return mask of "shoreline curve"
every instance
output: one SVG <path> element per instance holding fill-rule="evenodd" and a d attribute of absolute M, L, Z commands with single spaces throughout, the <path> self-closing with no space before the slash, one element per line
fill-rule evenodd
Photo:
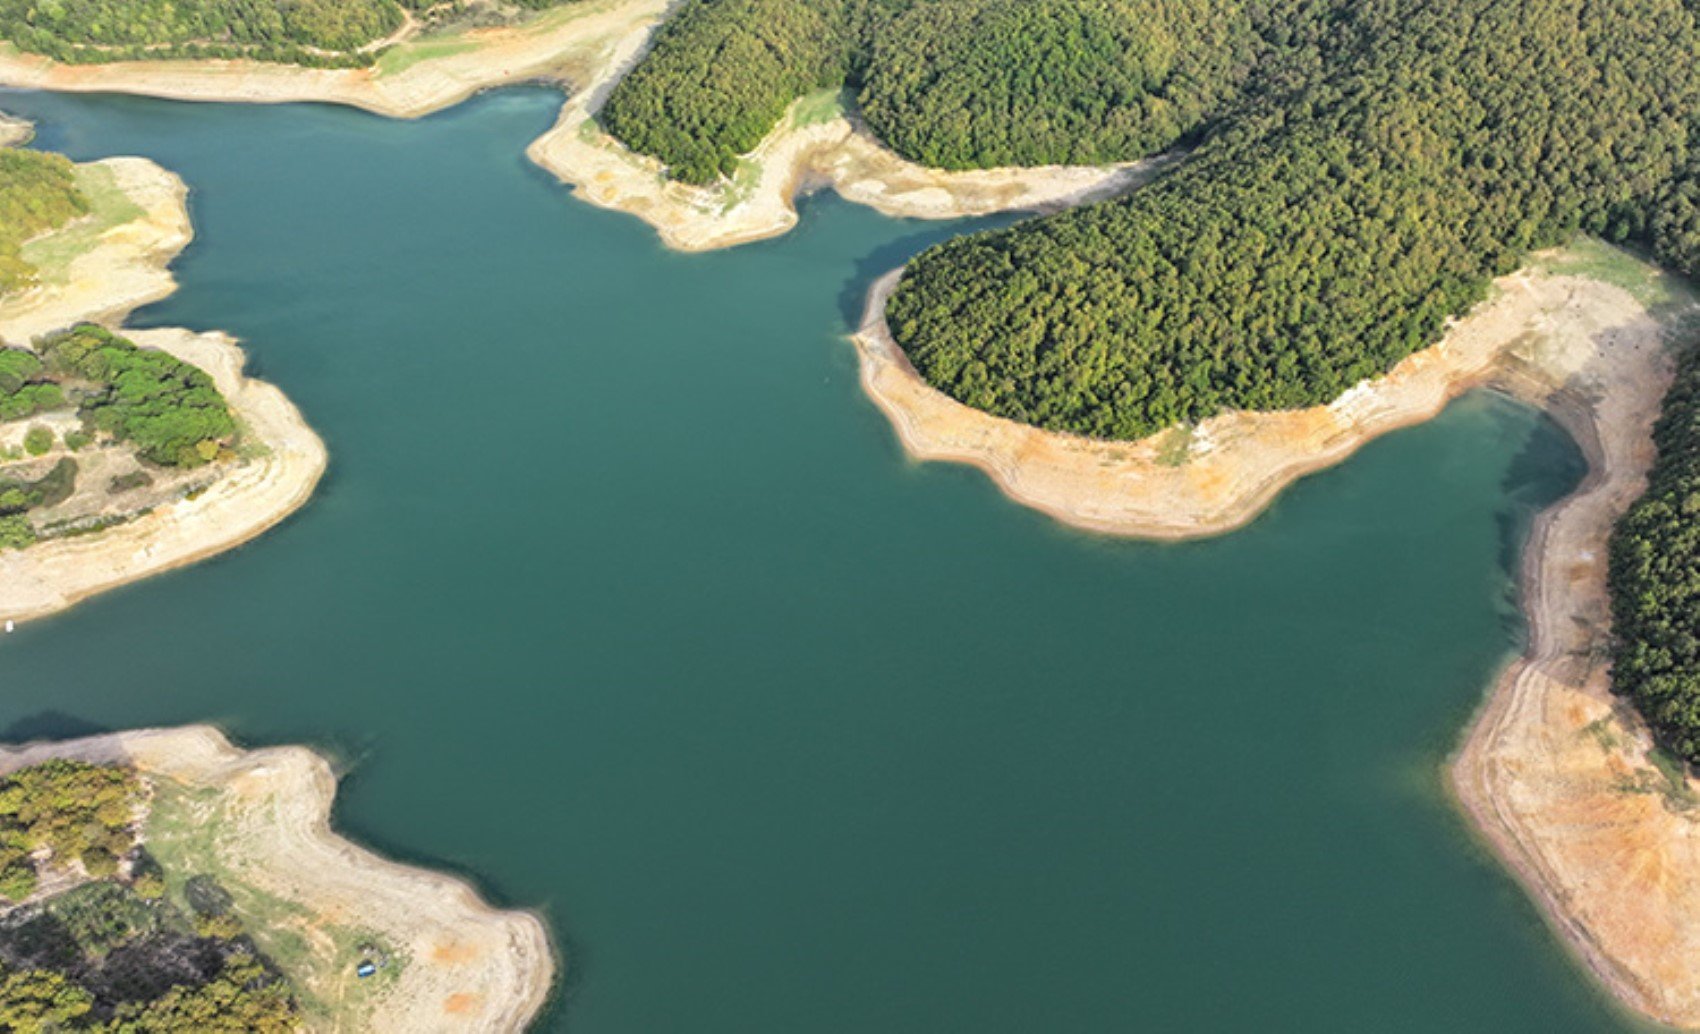
<path fill-rule="evenodd" d="M 1508 367 L 1536 363 L 1540 330 L 1575 306 L 1573 295 L 1591 281 L 1524 270 L 1496 281 L 1496 296 L 1450 326 L 1441 341 L 1400 361 L 1387 375 L 1356 385 L 1329 404 L 1298 410 L 1223 413 L 1191 428 L 1177 427 L 1137 441 L 1100 440 L 1045 430 L 973 409 L 929 385 L 914 368 L 885 323 L 885 305 L 904 272 L 900 268 L 876 280 L 870 289 L 860 328 L 853 338 L 862 389 L 889 420 L 904 450 L 913 460 L 962 463 L 980 470 L 1011 500 L 1083 531 L 1128 538 L 1187 541 L 1236 531 L 1256 519 L 1296 480 L 1339 464 L 1376 437 L 1430 420 L 1458 396 L 1478 387 L 1499 387 Z"/>
<path fill-rule="evenodd" d="M 1011 500 L 1088 531 L 1143 538 L 1184 539 L 1225 533 L 1253 520 L 1289 483 L 1336 463 L 1381 434 L 1429 419 L 1465 389 L 1490 387 L 1547 413 L 1572 436 L 1589 461 L 1583 484 L 1537 517 L 1522 558 L 1522 603 L 1531 627 L 1527 653 L 1497 678 L 1447 766 L 1446 780 L 1461 810 L 1570 953 L 1617 1003 L 1664 1023 L 1700 1029 L 1700 778 L 1660 768 L 1645 722 L 1610 690 L 1606 543 L 1616 520 L 1640 494 L 1655 451 L 1650 434 L 1673 370 L 1667 345 L 1695 305 L 1655 313 L 1625 287 L 1581 276 L 1527 269 L 1497 281 L 1496 296 L 1453 324 L 1442 341 L 1328 405 L 1300 411 L 1222 415 L 1189 433 L 1169 432 L 1141 442 L 1103 442 L 1042 431 L 976 411 L 939 393 L 918 376 L 883 325 L 884 302 L 901 271 L 875 283 L 857 347 L 863 388 L 890 420 L 903 447 L 913 459 L 963 462 L 984 471 Z"/>
<path fill-rule="evenodd" d="M 55 757 L 132 765 L 149 777 L 169 779 L 199 791 L 216 791 L 240 808 L 226 807 L 223 813 L 242 851 L 214 849 L 231 868 L 272 894 L 306 907 L 315 916 L 336 915 L 339 926 L 377 929 L 411 958 L 371 1018 L 373 1031 L 411 1032 L 423 1030 L 520 1031 L 542 1010 L 553 990 L 556 965 L 547 925 L 535 911 L 498 909 L 485 901 L 471 882 L 461 877 L 388 859 L 338 833 L 331 821 L 338 780 L 328 760 L 306 747 L 236 748 L 220 730 L 206 724 L 177 728 L 134 730 L 74 740 L 0 747 L 0 775 Z"/>
<path fill-rule="evenodd" d="M 329 463 L 324 444 L 281 390 L 243 374 L 246 357 L 234 340 L 218 331 L 198 334 L 183 329 L 121 330 L 137 344 L 163 350 L 209 373 L 237 417 L 264 447 L 264 454 L 242 461 L 219 477 L 204 493 L 94 535 L 46 540 L 23 550 L 0 553 L 0 619 L 21 622 L 59 613 L 94 595 L 182 567 L 241 546 L 277 526 L 309 500 Z M 167 267 L 194 236 L 187 208 L 187 188 L 179 178 L 144 158 L 117 158 L 91 164 L 110 170 L 127 198 L 144 214 L 107 229 L 91 249 L 71 261 L 64 284 L 48 284 L 0 302 L 0 338 L 20 342 L 85 321 L 118 328 L 131 311 L 172 294 L 177 283 Z"/>

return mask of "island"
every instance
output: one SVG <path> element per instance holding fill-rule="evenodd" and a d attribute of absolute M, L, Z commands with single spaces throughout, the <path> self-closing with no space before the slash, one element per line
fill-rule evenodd
<path fill-rule="evenodd" d="M 273 527 L 308 500 L 326 467 L 326 450 L 295 408 L 276 388 L 243 376 L 244 356 L 233 340 L 222 334 L 174 329 L 115 331 L 129 312 L 174 290 L 167 264 L 191 239 L 184 184 L 158 166 L 140 159 L 112 159 L 80 166 L 41 152 L 0 150 L 0 204 L 10 210 L 0 242 L 0 620 L 11 624 L 53 613 L 97 593 L 233 548 Z"/>
<path fill-rule="evenodd" d="M 14 1029 L 76 1031 L 520 1031 L 542 1006 L 552 985 L 553 955 L 544 925 L 534 914 L 493 909 L 463 881 L 383 859 L 335 834 L 329 822 L 337 778 L 325 759 L 303 748 L 238 749 L 211 726 L 120 733 L 0 749 L 0 1021 Z"/>

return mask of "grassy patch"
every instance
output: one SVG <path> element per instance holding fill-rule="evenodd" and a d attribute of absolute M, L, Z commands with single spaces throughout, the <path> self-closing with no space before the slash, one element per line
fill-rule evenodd
<path fill-rule="evenodd" d="M 21 251 L 23 259 L 34 267 L 41 282 L 61 284 L 68 281 L 70 263 L 96 246 L 102 235 L 115 227 L 143 217 L 146 212 L 133 202 L 118 186 L 115 173 L 108 167 L 96 165 L 78 165 L 75 171 L 76 186 L 89 204 L 90 214 L 57 231 L 47 234 L 23 245 Z"/>
<path fill-rule="evenodd" d="M 1194 427 L 1190 425 L 1179 425 L 1167 432 L 1158 447 L 1157 463 L 1169 467 L 1180 467 L 1188 461 L 1194 436 Z"/>
<path fill-rule="evenodd" d="M 1661 747 L 1657 747 L 1648 753 L 1648 759 L 1665 781 L 1665 786 L 1660 788 L 1671 804 L 1682 809 L 1692 808 L 1698 802 L 1695 793 L 1688 786 L 1685 767 L 1682 761 Z"/>
<path fill-rule="evenodd" d="M 167 895 L 188 909 L 185 887 L 191 877 L 208 876 L 229 895 L 231 909 L 258 947 L 289 978 L 304 1014 L 326 1029 L 362 1029 L 376 998 L 393 985 L 410 959 L 373 930 L 325 921 L 300 903 L 282 898 L 247 881 L 242 870 L 244 846 L 225 835 L 232 828 L 225 795 L 216 790 L 194 790 L 166 780 L 156 780 L 155 795 L 145 830 L 147 846 L 168 875 Z M 358 980 L 353 973 L 367 946 L 376 946 L 388 962 L 370 979 Z"/>
<path fill-rule="evenodd" d="M 761 164 L 746 158 L 737 159 L 735 171 L 723 191 L 722 215 L 729 212 L 747 200 L 753 195 L 760 183 L 763 171 Z"/>
<path fill-rule="evenodd" d="M 1540 257 L 1534 264 L 1536 268 L 1551 274 L 1586 277 L 1624 289 L 1656 315 L 1663 315 L 1692 306 L 1699 300 L 1692 284 L 1651 264 L 1633 252 L 1590 236 L 1580 236 L 1568 246 L 1553 254 Z"/>
<path fill-rule="evenodd" d="M 1610 728 L 1611 721 L 1609 717 L 1603 717 L 1585 725 L 1581 733 L 1592 737 L 1596 741 L 1603 751 L 1609 752 L 1615 749 L 1619 741 Z"/>
<path fill-rule="evenodd" d="M 400 44 L 385 51 L 374 66 L 378 77 L 397 75 L 421 62 L 455 55 L 473 50 L 477 45 L 464 39 L 449 37 Z"/>
<path fill-rule="evenodd" d="M 828 122 L 843 115 L 846 110 L 844 91 L 836 88 L 828 88 L 806 96 L 795 102 L 791 109 L 790 120 L 793 127 L 804 128 Z"/>

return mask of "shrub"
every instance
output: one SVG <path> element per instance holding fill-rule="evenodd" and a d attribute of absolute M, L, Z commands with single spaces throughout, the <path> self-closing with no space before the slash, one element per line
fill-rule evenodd
<path fill-rule="evenodd" d="M 24 439 L 24 447 L 31 456 L 41 456 L 46 454 L 53 446 L 55 439 L 54 433 L 47 426 L 37 424 L 30 427 L 26 432 Z"/>

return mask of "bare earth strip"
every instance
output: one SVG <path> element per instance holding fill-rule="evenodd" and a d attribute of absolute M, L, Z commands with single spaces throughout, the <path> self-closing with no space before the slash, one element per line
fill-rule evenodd
<path fill-rule="evenodd" d="M 26 143 L 33 137 L 33 126 L 29 121 L 9 116 L 0 111 L 0 147 L 18 146 Z"/>
<path fill-rule="evenodd" d="M 1538 518 L 1523 562 L 1521 589 L 1531 637 L 1526 653 L 1499 679 L 1450 768 L 1452 786 L 1466 811 L 1565 940 L 1620 1000 L 1661 1022 L 1693 1029 L 1700 1025 L 1700 784 L 1671 761 L 1656 765 L 1647 728 L 1626 702 L 1612 695 L 1609 668 L 1608 540 L 1613 524 L 1641 492 L 1655 451 L 1649 435 L 1669 369 L 1651 332 L 1631 326 L 1595 362 L 1541 401 L 1585 449 L 1590 471 L 1577 491 Z M 1539 398 L 1553 383 L 1533 375 L 1521 393 Z"/>
<path fill-rule="evenodd" d="M 91 535 L 45 541 L 24 550 L 0 553 L 0 619 L 21 620 L 52 614 L 94 594 L 191 563 L 242 544 L 269 530 L 308 500 L 324 471 L 327 457 L 321 441 L 279 389 L 242 375 L 244 356 L 228 336 L 178 330 L 125 331 L 136 343 L 166 351 L 210 373 L 260 452 L 240 461 L 197 497 L 179 501 L 132 522 Z M 111 171 L 117 188 L 141 213 L 105 230 L 70 259 L 62 275 L 25 294 L 0 300 L 0 339 L 19 344 L 80 321 L 119 322 L 136 307 L 166 296 L 176 287 L 166 265 L 192 239 L 183 186 L 178 178 L 144 159 L 110 159 L 95 165 Z M 81 233 L 75 223 L 60 234 Z"/>
<path fill-rule="evenodd" d="M 132 765 L 216 820 L 197 825 L 185 845 L 150 842 L 173 831 L 148 821 L 150 845 L 165 861 L 215 876 L 243 900 L 268 902 L 267 924 L 293 922 L 294 933 L 315 946 L 320 939 L 350 954 L 328 966 L 299 967 L 277 960 L 319 1011 L 308 1009 L 310 1030 L 358 1029 L 405 1034 L 426 1031 L 504 1032 L 521 1030 L 547 1000 L 553 974 L 552 951 L 544 924 L 532 913 L 494 910 L 464 881 L 387 860 L 338 836 L 329 825 L 336 780 L 329 763 L 313 752 L 295 747 L 240 751 L 210 726 L 119 733 L 80 740 L 0 750 L 0 774 L 56 757 Z M 378 987 L 348 978 L 360 953 L 331 935 L 341 932 L 385 945 L 395 970 L 394 981 Z"/>
<path fill-rule="evenodd" d="M 740 176 L 713 188 L 699 188 L 668 181 L 661 163 L 629 151 L 597 127 L 593 117 L 617 82 L 644 55 L 655 28 L 678 0 L 597 0 L 552 11 L 523 26 L 470 31 L 451 37 L 409 40 L 370 69 L 326 70 L 248 61 L 174 61 L 71 65 L 0 49 L 0 85 L 70 92 L 120 92 L 187 100 L 265 103 L 315 101 L 355 106 L 390 117 L 415 117 L 458 103 L 479 90 L 533 80 L 563 80 L 576 85 L 554 128 L 532 144 L 527 154 L 593 204 L 633 214 L 654 226 L 669 246 L 685 251 L 711 250 L 781 235 L 796 225 L 795 197 L 802 191 L 830 186 L 848 199 L 898 217 L 944 219 L 1011 211 L 1046 211 L 1112 195 L 1137 185 L 1166 164 L 1165 159 L 1103 168 L 1062 167 L 951 172 L 928 169 L 903 160 L 842 114 L 809 123 L 802 101 L 748 159 Z"/>

